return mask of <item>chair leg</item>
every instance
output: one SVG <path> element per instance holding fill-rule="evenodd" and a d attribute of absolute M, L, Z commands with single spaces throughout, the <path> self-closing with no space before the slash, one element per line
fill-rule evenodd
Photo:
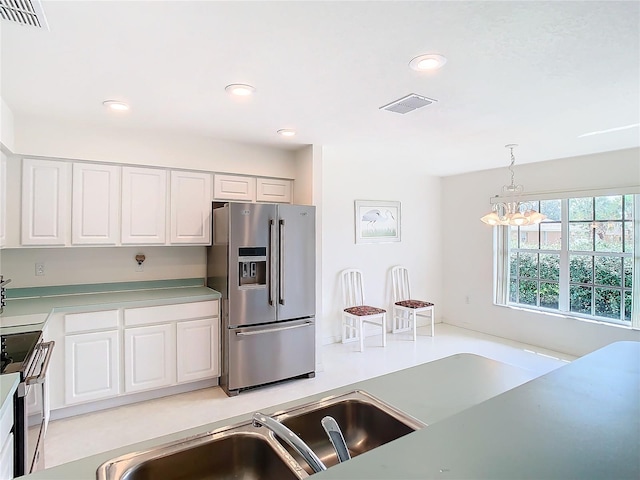
<path fill-rule="evenodd" d="M 382 316 L 382 346 L 385 347 L 386 347 L 386 334 L 387 330 L 386 323 L 386 314 L 385 312 Z"/>
<path fill-rule="evenodd" d="M 435 335 L 434 331 L 435 315 L 435 307 L 432 307 L 431 312 L 431 336 L 434 337 Z"/>
<path fill-rule="evenodd" d="M 412 312 L 413 326 L 412 324 L 413 330 L 413 341 L 416 342 L 417 340 L 417 314 L 415 310 Z"/>
<path fill-rule="evenodd" d="M 360 345 L 360 352 L 363 352 L 364 348 L 364 333 L 363 324 L 362 320 L 358 319 L 357 324 L 358 322 L 358 333 Z"/>

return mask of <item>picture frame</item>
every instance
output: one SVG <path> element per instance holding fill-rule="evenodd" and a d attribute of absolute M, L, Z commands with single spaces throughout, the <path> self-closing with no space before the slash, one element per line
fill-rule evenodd
<path fill-rule="evenodd" d="M 355 244 L 381 243 L 401 242 L 401 203 L 397 201 L 355 200 Z"/>

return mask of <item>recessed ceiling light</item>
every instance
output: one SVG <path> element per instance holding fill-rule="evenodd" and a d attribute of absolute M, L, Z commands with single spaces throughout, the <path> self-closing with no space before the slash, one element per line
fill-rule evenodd
<path fill-rule="evenodd" d="M 255 90 L 253 86 L 246 84 L 230 84 L 225 87 L 225 89 L 229 94 L 237 96 L 249 96 L 253 94 Z"/>
<path fill-rule="evenodd" d="M 103 102 L 103 105 L 111 110 L 116 111 L 124 111 L 129 110 L 129 105 L 123 102 L 114 100 L 107 100 Z"/>
<path fill-rule="evenodd" d="M 295 136 L 296 132 L 294 130 L 290 129 L 281 129 L 277 131 L 278 134 L 285 137 L 290 137 Z"/>
<path fill-rule="evenodd" d="M 410 68 L 417 71 L 424 71 L 435 70 L 441 68 L 447 61 L 446 57 L 442 55 L 438 54 L 426 54 L 415 57 L 411 60 L 409 64 Z"/>

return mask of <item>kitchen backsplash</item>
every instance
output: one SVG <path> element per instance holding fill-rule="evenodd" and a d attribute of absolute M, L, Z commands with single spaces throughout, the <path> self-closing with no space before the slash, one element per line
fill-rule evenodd
<path fill-rule="evenodd" d="M 115 247 L 8 249 L 0 250 L 0 269 L 5 278 L 12 278 L 11 288 L 16 288 L 63 285 L 98 284 L 117 282 L 145 281 L 188 278 L 204 278 L 206 271 L 206 254 L 205 247 L 196 246 L 192 247 Z M 145 260 L 140 268 L 134 258 L 139 254 L 145 254 Z"/>

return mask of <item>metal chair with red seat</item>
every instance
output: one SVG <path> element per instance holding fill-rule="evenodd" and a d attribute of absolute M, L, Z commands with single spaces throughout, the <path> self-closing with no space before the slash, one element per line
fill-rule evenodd
<path fill-rule="evenodd" d="M 382 346 L 386 347 L 386 310 L 365 304 L 363 280 L 361 271 L 356 269 L 347 269 L 342 271 L 341 276 L 344 307 L 342 322 L 342 343 L 359 341 L 360 345 L 360 351 L 364 350 L 364 344 L 363 323 L 373 324 L 381 327 L 382 331 Z"/>
<path fill-rule="evenodd" d="M 420 300 L 411 299 L 409 275 L 407 268 L 400 266 L 395 266 L 392 269 L 393 294 L 394 300 L 392 326 L 392 332 L 397 333 L 412 330 L 413 334 L 413 341 L 417 340 L 417 316 L 428 312 L 431 320 L 431 336 L 434 337 L 435 307 L 433 303 Z"/>

